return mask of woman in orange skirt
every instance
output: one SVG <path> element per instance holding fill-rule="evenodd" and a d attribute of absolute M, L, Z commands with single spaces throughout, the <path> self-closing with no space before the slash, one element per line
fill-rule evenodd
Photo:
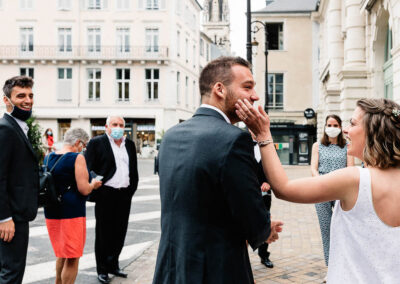
<path fill-rule="evenodd" d="M 65 134 L 63 149 L 59 152 L 51 153 L 45 157 L 44 163 L 48 162 L 48 170 L 56 165 L 52 172 L 56 187 L 62 194 L 62 200 L 61 204 L 55 206 L 47 207 L 44 210 L 48 232 L 53 249 L 57 258 L 56 265 L 56 284 L 65 284 L 74 283 L 77 275 L 78 270 L 79 258 L 83 255 L 83 251 L 86 238 L 86 209 L 85 204 L 87 195 L 101 186 L 101 181 L 93 179 L 89 184 L 89 176 L 84 156 L 79 154 L 85 148 L 89 138 L 88 134 L 81 128 L 69 129 Z"/>

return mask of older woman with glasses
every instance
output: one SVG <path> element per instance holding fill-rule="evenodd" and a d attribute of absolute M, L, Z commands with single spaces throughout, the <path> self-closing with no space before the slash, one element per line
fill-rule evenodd
<path fill-rule="evenodd" d="M 44 163 L 48 162 L 48 168 L 55 166 L 52 172 L 57 189 L 62 193 L 62 199 L 61 204 L 45 208 L 44 210 L 48 232 L 53 249 L 57 258 L 56 265 L 56 283 L 74 283 L 77 275 L 78 270 L 79 258 L 83 255 L 83 251 L 86 238 L 86 210 L 85 203 L 88 194 L 102 185 L 101 181 L 94 179 L 89 183 L 89 175 L 84 156 L 80 154 L 86 146 L 89 139 L 88 134 L 81 128 L 69 129 L 65 134 L 63 148 L 59 151 L 50 154 L 45 157 Z"/>

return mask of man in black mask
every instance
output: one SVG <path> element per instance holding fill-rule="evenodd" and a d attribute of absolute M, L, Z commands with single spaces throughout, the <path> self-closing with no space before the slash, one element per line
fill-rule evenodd
<path fill-rule="evenodd" d="M 3 88 L 4 95 L 3 100 L 6 106 L 6 112 L 0 122 L 0 245 L 0 283 L 22 283 L 25 268 L 29 234 L 29 226 L 28 222 L 33 220 L 37 215 L 38 202 L 37 198 L 39 185 L 38 168 L 38 160 L 28 139 L 28 127 L 25 121 L 31 116 L 33 101 L 32 88 L 34 83 L 30 77 L 18 76 L 7 80 Z"/>

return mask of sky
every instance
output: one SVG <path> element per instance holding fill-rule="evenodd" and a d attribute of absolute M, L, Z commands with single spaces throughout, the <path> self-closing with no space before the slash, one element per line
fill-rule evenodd
<path fill-rule="evenodd" d="M 241 57 L 246 58 L 246 18 L 245 14 L 247 11 L 247 0 L 229 0 L 230 8 L 230 12 L 231 44 L 231 49 L 236 55 Z M 251 10 L 254 11 L 259 10 L 265 7 L 266 0 L 251 0 Z"/>

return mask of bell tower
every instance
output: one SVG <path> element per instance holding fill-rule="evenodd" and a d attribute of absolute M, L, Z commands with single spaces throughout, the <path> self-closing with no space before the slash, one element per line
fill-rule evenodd
<path fill-rule="evenodd" d="M 203 20 L 203 24 L 204 32 L 208 37 L 212 39 L 217 46 L 226 54 L 229 54 L 231 46 L 230 39 L 230 27 L 229 4 L 228 0 L 204 0 Z"/>

